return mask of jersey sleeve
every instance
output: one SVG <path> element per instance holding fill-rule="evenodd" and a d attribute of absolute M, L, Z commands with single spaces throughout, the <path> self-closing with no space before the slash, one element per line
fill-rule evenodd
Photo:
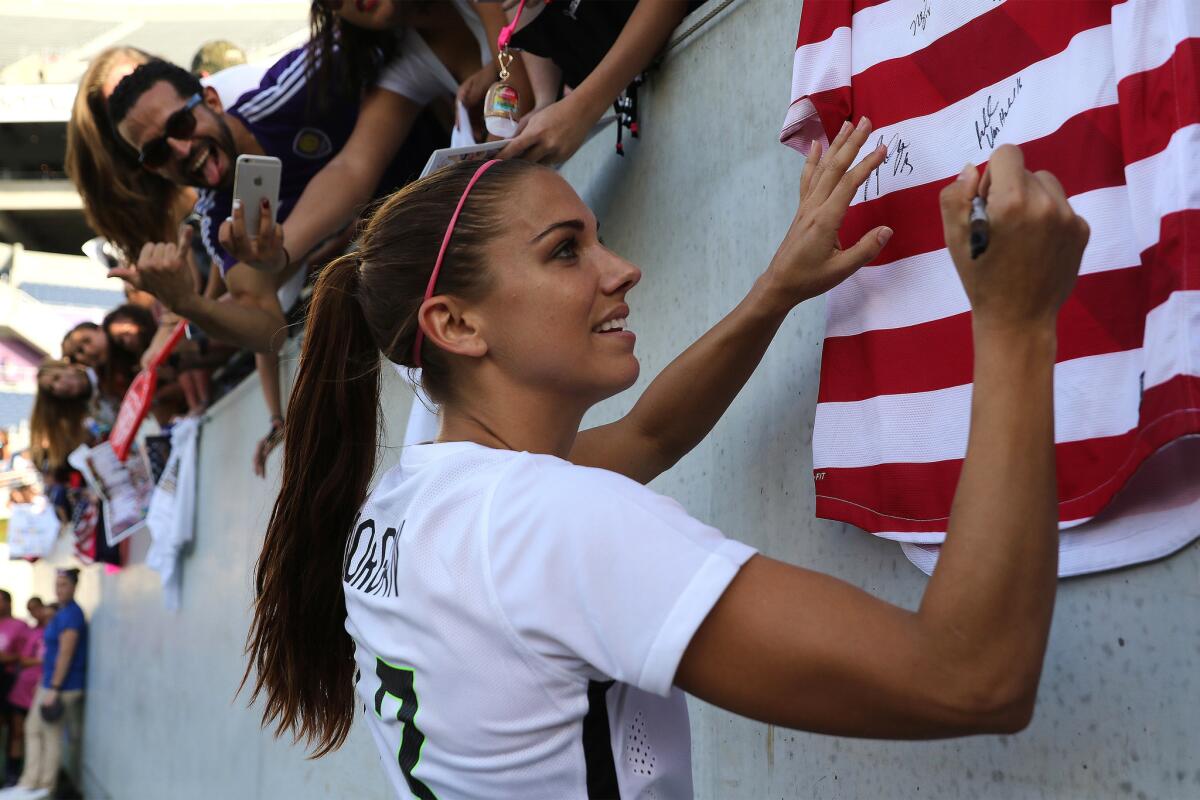
<path fill-rule="evenodd" d="M 793 64 L 791 99 L 780 136 L 781 142 L 806 155 L 814 142 L 820 141 L 827 144 L 844 122 L 851 118 L 851 31 L 852 9 L 851 0 L 826 0 L 816 3 L 804 3 Z"/>
<path fill-rule="evenodd" d="M 398 48 L 399 54 L 384 67 L 376 83 L 378 87 L 402 96 L 423 107 L 432 101 L 440 91 L 437 81 L 416 55 L 419 48 L 425 48 L 423 42 L 412 40 L 419 35 L 410 29 L 405 31 Z"/>
<path fill-rule="evenodd" d="M 217 217 L 221 210 L 225 210 L 217 200 L 215 193 L 210 190 L 201 191 L 200 197 L 194 210 L 200 219 L 200 239 L 213 264 L 219 267 L 222 277 L 238 261 L 219 244 L 219 231 L 222 220 Z"/>
<path fill-rule="evenodd" d="M 496 487 L 489 513 L 487 551 L 493 598 L 517 643 L 558 673 L 582 680 L 617 680 L 663 696 L 669 692 L 680 660 L 694 633 L 753 550 L 689 516 L 679 504 L 613 472 L 539 461 L 514 470 Z"/>

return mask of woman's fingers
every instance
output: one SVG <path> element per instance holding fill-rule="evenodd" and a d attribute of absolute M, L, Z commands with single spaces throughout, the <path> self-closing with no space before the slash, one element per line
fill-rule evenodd
<path fill-rule="evenodd" d="M 800 202 L 803 202 L 810 188 L 814 174 L 818 171 L 822 150 L 821 142 L 817 141 L 812 144 L 802 172 L 800 186 Z"/>
<path fill-rule="evenodd" d="M 847 121 L 822 159 L 820 174 L 815 182 L 812 199 L 815 203 L 822 203 L 828 198 L 847 171 L 872 132 L 870 120 L 863 116 L 856 127 L 850 129 Z"/>
<path fill-rule="evenodd" d="M 845 121 L 832 141 L 827 149 L 825 154 L 827 158 L 834 158 L 841 149 L 846 140 L 854 131 L 854 125 L 849 121 Z"/>
<path fill-rule="evenodd" d="M 258 236 L 266 240 L 273 232 L 273 228 L 275 227 L 274 216 L 268 199 L 264 198 L 261 203 L 259 219 L 259 225 Z"/>
<path fill-rule="evenodd" d="M 836 212 L 836 224 L 839 225 L 857 191 L 870 176 L 884 161 L 887 157 L 887 148 L 881 143 L 850 170 L 835 184 L 829 196 L 826 200 L 826 205 L 831 207 L 831 211 Z"/>
<path fill-rule="evenodd" d="M 231 232 L 234 249 L 233 253 L 235 256 L 244 253 L 248 243 L 248 239 L 245 224 L 245 216 L 241 201 L 238 201 L 233 204 L 232 213 L 232 227 Z"/>
<path fill-rule="evenodd" d="M 839 283 L 853 273 L 876 258 L 890 239 L 893 233 L 891 228 L 884 226 L 870 231 L 851 247 L 843 251 L 834 259 L 835 277 Z"/>

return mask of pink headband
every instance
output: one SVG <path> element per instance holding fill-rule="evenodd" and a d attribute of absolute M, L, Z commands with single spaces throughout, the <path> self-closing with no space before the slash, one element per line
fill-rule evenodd
<path fill-rule="evenodd" d="M 422 303 L 432 297 L 448 246 L 456 224 L 469 194 L 476 183 L 485 172 L 494 165 L 500 162 L 497 158 L 487 161 L 480 165 L 466 186 L 448 225 L 427 286 Z M 418 320 L 417 329 L 413 349 L 413 361 L 416 367 L 421 368 L 420 350 L 423 343 L 424 335 Z"/>

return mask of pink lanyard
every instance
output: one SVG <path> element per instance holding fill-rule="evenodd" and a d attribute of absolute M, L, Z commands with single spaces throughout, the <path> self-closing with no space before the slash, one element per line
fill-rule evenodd
<path fill-rule="evenodd" d="M 506 50 L 518 23 L 525 4 L 526 0 L 520 0 L 516 13 L 512 21 L 500 30 L 497 43 L 500 51 Z"/>

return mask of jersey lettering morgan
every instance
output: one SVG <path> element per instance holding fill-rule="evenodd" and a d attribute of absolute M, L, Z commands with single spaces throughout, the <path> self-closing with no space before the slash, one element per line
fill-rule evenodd
<path fill-rule="evenodd" d="M 510 797 L 552 800 L 604 797 L 672 799 L 692 797 L 689 730 L 684 694 L 672 686 L 679 661 L 693 634 L 753 550 L 690 517 L 677 503 L 615 473 L 576 466 L 555 457 L 489 449 L 469 442 L 407 446 L 399 464 L 382 477 L 348 534 L 343 570 L 348 632 L 356 643 L 357 692 L 383 764 L 398 798 L 446 799 Z"/>

